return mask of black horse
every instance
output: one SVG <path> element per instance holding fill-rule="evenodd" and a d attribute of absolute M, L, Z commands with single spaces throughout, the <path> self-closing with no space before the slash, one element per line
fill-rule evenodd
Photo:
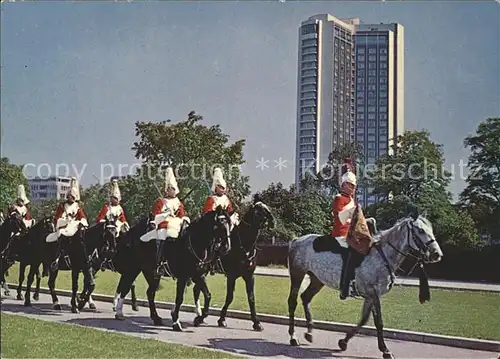
<path fill-rule="evenodd" d="M 92 280 L 95 280 L 97 272 L 108 270 L 119 273 L 123 272 L 125 267 L 124 263 L 116 260 L 118 252 L 128 251 L 130 244 L 129 237 L 126 232 L 118 233 L 119 230 L 117 226 L 118 216 L 106 217 L 104 221 L 91 227 L 87 230 L 85 240 L 86 250 L 88 254 L 91 267 Z M 93 281 L 89 288 L 89 292 L 81 295 L 79 302 L 80 311 L 88 301 L 90 309 L 96 309 L 94 302 L 92 298 L 92 293 L 95 287 Z M 137 300 L 135 292 L 135 284 L 131 286 L 132 300 L 132 308 L 135 312 L 138 310 L 136 302 Z"/>
<path fill-rule="evenodd" d="M 40 266 L 43 261 L 44 252 L 46 248 L 45 242 L 46 236 L 54 231 L 52 219 L 47 217 L 34 224 L 25 235 L 19 238 L 18 253 L 17 259 L 20 263 L 19 270 L 19 279 L 17 291 L 17 300 L 25 300 L 24 306 L 31 306 L 30 293 L 31 295 L 31 288 L 36 275 L 36 285 L 33 298 L 36 302 L 39 298 L 41 277 L 40 270 Z M 28 275 L 25 296 L 22 295 L 22 287 L 25 277 L 25 271 L 28 266 L 30 267 Z"/>
<path fill-rule="evenodd" d="M 27 229 L 22 216 L 16 211 L 9 211 L 9 215 L 0 226 L 0 283 L 4 289 L 4 294 L 9 297 L 10 292 L 5 279 L 7 271 L 15 262 L 18 242 L 13 241 L 19 241 L 21 237 L 27 233 Z"/>
<path fill-rule="evenodd" d="M 53 309 L 57 310 L 61 310 L 55 290 L 55 281 L 60 270 L 69 270 L 72 274 L 72 284 L 71 311 L 74 313 L 79 313 L 79 306 L 77 303 L 78 281 L 80 272 L 84 273 L 84 286 L 81 297 L 92 290 L 90 288 L 93 283 L 90 264 L 85 245 L 86 228 L 80 223 L 76 232 L 73 236 L 61 238 L 54 242 L 46 243 L 46 249 L 44 252 L 44 265 L 47 266 L 49 273 L 48 285 L 53 303 Z"/>
<path fill-rule="evenodd" d="M 227 289 L 225 303 L 222 309 L 218 323 L 219 327 L 226 327 L 227 325 L 225 320 L 227 311 L 233 299 L 236 281 L 241 276 L 245 282 L 248 301 L 254 330 L 259 331 L 264 330 L 257 317 L 255 306 L 254 285 L 254 272 L 256 268 L 257 248 L 256 248 L 260 230 L 268 223 L 270 227 L 274 227 L 274 218 L 269 208 L 256 196 L 253 203 L 243 217 L 239 225 L 234 228 L 231 233 L 231 239 L 232 247 L 228 254 L 221 258 L 222 268 L 227 277 Z M 199 311 L 199 299 L 201 290 L 196 283 L 193 289 L 194 298 L 196 305 L 197 311 Z"/>
<path fill-rule="evenodd" d="M 205 305 L 202 315 L 195 318 L 195 326 L 201 324 L 208 315 L 209 303 L 211 296 L 205 281 L 204 274 L 208 272 L 214 255 L 219 252 L 222 256 L 230 250 L 230 218 L 227 212 L 218 206 L 215 211 L 208 212 L 192 222 L 186 229 L 182 231 L 178 240 L 165 243 L 165 248 L 169 272 L 177 281 L 175 308 L 172 312 L 173 327 L 174 331 L 182 331 L 179 319 L 179 313 L 183 300 L 184 292 L 188 282 L 191 278 L 201 289 L 205 297 Z M 142 272 L 149 285 L 147 293 L 151 319 L 155 325 L 163 325 L 162 318 L 158 315 L 154 301 L 156 292 L 158 288 L 160 279 L 156 272 L 156 241 L 141 242 L 136 233 L 132 239 L 138 243 L 128 261 L 129 265 L 126 272 L 121 277 L 119 285 L 120 296 L 116 306 L 116 319 L 124 320 L 122 308 L 124 299 L 139 273 Z"/>

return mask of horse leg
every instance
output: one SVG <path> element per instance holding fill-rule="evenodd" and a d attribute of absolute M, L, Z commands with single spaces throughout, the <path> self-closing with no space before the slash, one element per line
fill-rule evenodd
<path fill-rule="evenodd" d="M 255 304 L 255 296 L 254 292 L 255 284 L 255 278 L 253 272 L 247 272 L 243 277 L 246 286 L 246 290 L 249 307 L 251 315 L 251 319 L 253 322 L 253 329 L 256 331 L 263 331 L 263 327 L 257 317 L 256 309 Z"/>
<path fill-rule="evenodd" d="M 71 300 L 70 305 L 71 303 L 71 309 L 72 313 L 79 313 L 79 309 L 76 300 L 78 289 L 79 270 L 77 269 L 73 269 L 71 270 L 72 280 L 72 293 Z"/>
<path fill-rule="evenodd" d="M 235 275 L 231 274 L 228 273 L 227 279 L 226 284 L 227 282 L 226 288 L 227 286 L 225 303 L 221 311 L 220 317 L 218 321 L 218 326 L 221 327 L 227 327 L 226 319 L 227 311 L 234 298 L 234 294 L 236 279 L 237 279 Z"/>
<path fill-rule="evenodd" d="M 205 318 L 208 317 L 209 310 L 211 298 L 211 294 L 208 288 L 205 277 L 204 276 L 200 276 L 198 277 L 194 277 L 193 280 L 195 284 L 195 286 L 199 286 L 199 288 L 203 294 L 204 296 L 204 306 L 202 312 L 201 310 L 201 315 L 197 313 L 197 317 L 194 320 L 194 324 L 196 327 L 203 323 Z M 198 302 L 199 300 L 199 294 L 198 296 Z"/>
<path fill-rule="evenodd" d="M 36 284 L 35 291 L 33 295 L 33 300 L 38 301 L 39 299 L 40 290 L 41 280 L 41 274 L 39 268 L 40 264 L 39 263 L 36 267 L 36 273 L 35 271 L 36 280 Z M 29 278 L 28 279 L 29 281 Z"/>
<path fill-rule="evenodd" d="M 58 301 L 58 298 L 55 291 L 55 284 L 58 272 L 57 268 L 56 270 L 50 270 L 49 273 L 48 285 L 52 299 L 53 305 L 53 309 L 56 310 L 61 310 L 61 306 Z"/>
<path fill-rule="evenodd" d="M 123 306 L 124 300 L 127 294 L 138 275 L 139 275 L 140 271 L 139 269 L 135 269 L 132 271 L 128 272 L 121 275 L 119 283 L 117 289 L 119 296 L 116 301 L 114 306 L 116 311 L 115 318 L 119 320 L 124 320 L 125 318 L 123 314 Z"/>
<path fill-rule="evenodd" d="M 196 283 L 195 283 L 193 287 L 193 297 L 195 305 L 195 311 L 198 316 L 200 316 L 202 315 L 202 311 L 200 302 L 200 298 L 201 290 Z"/>
<path fill-rule="evenodd" d="M 17 295 L 16 299 L 18 300 L 22 300 L 24 299 L 22 293 L 22 285 L 25 279 L 25 272 L 27 265 L 26 263 L 22 262 L 20 262 L 19 273 L 18 285 L 17 290 Z"/>
<path fill-rule="evenodd" d="M 347 333 L 344 339 L 340 339 L 338 343 L 339 347 L 344 352 L 347 348 L 348 341 L 353 337 L 359 332 L 360 328 L 366 324 L 369 318 L 373 305 L 371 300 L 367 299 L 365 299 L 363 303 L 361 320 L 360 321 L 357 326 L 348 332 Z"/>
<path fill-rule="evenodd" d="M 145 278 L 148 283 L 147 295 L 150 312 L 150 317 L 153 321 L 154 325 L 160 326 L 163 325 L 162 319 L 157 312 L 155 302 L 155 294 L 158 289 L 161 277 L 155 275 L 155 270 L 143 272 Z"/>
<path fill-rule="evenodd" d="M 176 331 L 182 331 L 182 327 L 180 322 L 179 319 L 179 313 L 184 297 L 184 293 L 187 283 L 187 278 L 180 277 L 177 279 L 176 292 L 176 296 L 175 307 L 171 314 L 172 316 L 173 326 L 173 330 Z"/>
<path fill-rule="evenodd" d="M 24 306 L 28 307 L 31 306 L 31 300 L 30 296 L 31 292 L 31 288 L 34 280 L 35 275 L 39 269 L 34 266 L 35 265 L 30 265 L 30 269 L 27 280 L 27 284 L 26 289 Z"/>
<path fill-rule="evenodd" d="M 313 273 L 309 274 L 310 280 L 309 286 L 307 288 L 301 295 L 301 299 L 303 304 L 306 320 L 307 328 L 307 332 L 305 335 L 305 339 L 309 342 L 313 343 L 313 338 L 312 334 L 313 330 L 313 325 L 312 314 L 310 308 L 310 304 L 313 298 L 324 286 L 324 285 Z"/>
<path fill-rule="evenodd" d="M 139 311 L 137 304 L 137 298 L 135 288 L 135 281 L 134 281 L 131 286 L 130 293 L 131 291 L 131 298 L 132 304 L 131 304 L 133 312 L 134 311 Z"/>
<path fill-rule="evenodd" d="M 290 346 L 298 346 L 300 345 L 295 335 L 295 329 L 294 316 L 297 305 L 297 299 L 301 284 L 304 278 L 306 273 L 298 269 L 294 269 L 290 268 L 290 279 L 291 283 L 289 296 L 288 299 L 289 321 Z"/>
<path fill-rule="evenodd" d="M 375 325 L 377 332 L 378 346 L 379 350 L 383 353 L 383 359 L 394 359 L 394 357 L 390 350 L 387 347 L 384 340 L 383 331 L 383 323 L 381 307 L 380 298 L 376 295 L 374 299 L 374 304 L 372 310 Z"/>
<path fill-rule="evenodd" d="M 93 300 L 92 295 L 95 288 L 95 280 L 94 273 L 91 267 L 83 270 L 84 280 L 84 287 L 81 294 L 78 308 L 81 310 L 85 305 L 88 301 L 90 310 L 95 310 L 96 306 Z"/>

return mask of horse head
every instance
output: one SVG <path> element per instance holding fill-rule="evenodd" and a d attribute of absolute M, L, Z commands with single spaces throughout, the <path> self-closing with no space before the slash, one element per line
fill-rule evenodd
<path fill-rule="evenodd" d="M 25 235 L 28 231 L 28 229 L 25 224 L 23 220 L 23 218 L 17 211 L 13 210 L 14 211 L 10 211 L 10 213 L 7 219 L 5 224 L 9 226 L 11 233 L 20 233 L 21 236 Z"/>
<path fill-rule="evenodd" d="M 443 255 L 443 253 L 437 241 L 436 241 L 431 222 L 422 215 L 414 213 L 408 222 L 410 234 L 409 237 L 409 245 L 411 250 L 417 253 L 422 260 L 427 263 L 435 263 L 440 261 Z"/>
<path fill-rule="evenodd" d="M 225 255 L 230 251 L 231 247 L 230 231 L 231 223 L 230 217 L 227 211 L 219 205 L 213 212 L 206 213 L 211 216 L 213 223 L 213 243 L 216 249 L 221 255 Z"/>
<path fill-rule="evenodd" d="M 275 227 L 275 219 L 269 207 L 263 202 L 261 200 L 259 196 L 255 194 L 253 203 L 250 208 L 249 211 L 250 216 L 249 220 L 251 225 L 255 225 L 259 229 L 263 228 L 267 223 L 270 229 L 272 229 Z"/>
<path fill-rule="evenodd" d="M 112 251 L 116 251 L 116 240 L 118 236 L 118 230 L 117 223 L 120 216 L 113 215 L 105 217 L 103 236 L 104 243 L 103 244 L 105 248 Z"/>

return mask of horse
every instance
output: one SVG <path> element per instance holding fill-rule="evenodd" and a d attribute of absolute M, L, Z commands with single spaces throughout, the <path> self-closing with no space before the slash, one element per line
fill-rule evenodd
<path fill-rule="evenodd" d="M 186 228 L 182 231 L 178 239 L 172 242 L 165 243 L 167 254 L 168 271 L 166 275 L 177 279 L 175 307 L 171 313 L 174 331 L 183 331 L 179 319 L 179 312 L 183 301 L 184 293 L 187 283 L 190 279 L 201 288 L 205 298 L 205 305 L 201 314 L 195 318 L 194 325 L 199 326 L 208 315 L 209 306 L 211 297 L 203 275 L 208 272 L 213 255 L 220 251 L 222 256 L 230 250 L 230 218 L 228 213 L 220 205 L 213 211 L 208 212 L 195 220 Z M 138 238 L 132 239 L 140 242 L 128 261 L 130 265 L 126 273 L 122 275 L 119 283 L 120 297 L 117 302 L 115 319 L 124 320 L 122 306 L 130 286 L 141 271 L 149 284 L 147 294 L 150 311 L 150 316 L 153 321 L 154 325 L 163 325 L 162 319 L 157 313 L 154 300 L 161 276 L 156 274 L 156 246 L 155 241 L 143 242 Z M 210 251 L 212 255 L 208 255 Z"/>
<path fill-rule="evenodd" d="M 274 218 L 268 206 L 255 197 L 252 205 L 247 211 L 238 225 L 231 231 L 231 239 L 232 247 L 228 254 L 221 258 L 221 267 L 227 278 L 225 303 L 222 309 L 218 322 L 218 327 L 227 327 L 225 318 L 229 307 L 233 300 L 236 281 L 238 278 L 242 277 L 245 283 L 247 296 L 254 330 L 262 332 L 263 328 L 257 317 L 255 306 L 254 283 L 254 273 L 256 266 L 257 248 L 256 248 L 260 230 L 268 223 L 271 228 L 274 227 Z M 195 284 L 193 288 L 193 294 L 197 312 L 201 313 L 199 300 L 201 289 Z"/>
<path fill-rule="evenodd" d="M 19 243 L 19 253 L 18 260 L 20 264 L 19 269 L 19 281 L 17 291 L 17 300 L 25 300 L 24 305 L 27 306 L 31 306 L 31 298 L 30 300 L 31 288 L 36 275 L 36 286 L 33 296 L 33 300 L 37 301 L 39 298 L 41 277 L 40 270 L 40 266 L 43 260 L 43 255 L 45 248 L 45 239 L 49 233 L 54 232 L 54 226 L 51 218 L 46 217 L 37 222 L 29 229 L 28 233 L 22 236 Z M 22 295 L 22 287 L 25 277 L 25 271 L 27 266 L 31 267 L 28 274 L 25 296 Z"/>
<path fill-rule="evenodd" d="M 23 220 L 23 217 L 16 211 L 9 211 L 9 215 L 5 218 L 3 223 L 0 226 L 0 283 L 4 290 L 4 294 L 9 297 L 10 291 L 6 282 L 5 276 L 9 267 L 14 264 L 15 260 L 12 256 L 12 250 L 13 240 L 19 240 L 21 236 L 27 233 L 28 230 Z"/>
<path fill-rule="evenodd" d="M 441 260 L 443 254 L 440 247 L 435 238 L 430 221 L 416 212 L 411 215 L 399 221 L 391 228 L 374 235 L 375 244 L 355 271 L 355 288 L 358 294 L 364 299 L 361 319 L 356 327 L 347 333 L 344 339 L 338 340 L 338 345 L 341 351 L 345 351 L 349 340 L 356 335 L 361 327 L 365 325 L 372 312 L 377 332 L 379 350 L 383 353 L 383 358 L 393 358 L 392 353 L 385 344 L 383 332 L 383 322 L 380 297 L 389 292 L 394 281 L 395 273 L 407 256 L 412 255 L 421 263 L 435 263 Z M 288 300 L 290 345 L 295 346 L 299 345 L 294 329 L 294 316 L 297 304 L 297 298 L 303 279 L 307 273 L 310 278 L 310 284 L 301 296 L 306 318 L 307 330 L 305 337 L 307 341 L 312 342 L 313 322 L 309 304 L 314 297 L 325 285 L 338 291 L 341 273 L 342 265 L 341 251 L 346 249 L 339 247 L 339 254 L 328 251 L 316 252 L 314 242 L 320 236 L 315 234 L 309 234 L 295 239 L 289 242 L 288 266 L 291 285 Z M 430 298 L 420 298 L 422 302 Z"/>
<path fill-rule="evenodd" d="M 55 284 L 59 270 L 67 270 L 71 271 L 72 277 L 72 294 L 70 303 L 72 313 L 79 313 L 79 306 L 77 303 L 78 279 L 81 271 L 84 275 L 84 287 L 81 293 L 88 293 L 93 283 L 89 260 L 86 251 L 85 240 L 87 228 L 80 222 L 76 231 L 71 237 L 59 238 L 56 242 L 45 242 L 44 263 L 49 272 L 48 285 L 53 304 L 53 309 L 59 311 L 62 309 L 55 291 Z M 64 261 L 59 261 L 62 255 L 63 243 L 64 245 Z"/>

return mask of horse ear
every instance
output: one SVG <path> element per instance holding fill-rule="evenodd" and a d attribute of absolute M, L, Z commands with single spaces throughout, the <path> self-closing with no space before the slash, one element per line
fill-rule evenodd
<path fill-rule="evenodd" d="M 259 193 L 256 193 L 254 196 L 253 200 L 253 204 L 256 204 L 257 202 L 261 202 L 261 197 Z"/>
<path fill-rule="evenodd" d="M 409 213 L 410 217 L 412 217 L 415 221 L 418 218 L 419 214 L 418 207 L 411 203 L 409 203 L 408 206 Z"/>

